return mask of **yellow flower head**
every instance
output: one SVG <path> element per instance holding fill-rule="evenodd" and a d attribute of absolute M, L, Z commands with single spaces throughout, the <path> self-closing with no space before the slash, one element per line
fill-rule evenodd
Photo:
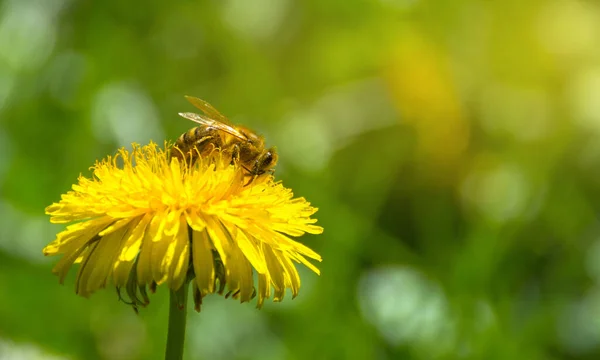
<path fill-rule="evenodd" d="M 114 158 L 110 157 L 94 165 L 92 179 L 80 176 L 76 185 L 56 203 L 45 208 L 53 223 L 74 223 L 58 234 L 56 239 L 42 250 L 45 255 L 63 254 L 54 270 L 62 282 L 73 263 L 80 263 L 76 281 L 76 293 L 86 297 L 112 280 L 118 291 L 126 289 L 127 301 L 135 308 L 148 304 L 147 287 L 153 290 L 157 285 L 164 284 L 176 291 L 189 279 L 193 279 L 195 306 L 199 312 L 202 296 L 213 293 L 226 294 L 245 302 L 258 295 L 257 308 L 270 297 L 273 289 L 273 301 L 280 301 L 288 287 L 295 297 L 300 289 L 300 277 L 293 262 L 302 263 L 318 274 L 319 270 L 305 258 L 322 261 L 318 254 L 290 238 L 308 233 L 319 234 L 324 230 L 310 218 L 317 210 L 303 198 L 293 198 L 292 192 L 268 175 L 258 177 L 249 184 L 242 167 L 230 164 L 231 158 L 217 151 L 196 161 L 191 165 L 169 155 L 170 147 L 161 148 L 152 143 L 146 146 L 134 145 L 131 153 L 122 148 Z M 258 291 L 254 286 L 253 269 L 258 277 Z"/>

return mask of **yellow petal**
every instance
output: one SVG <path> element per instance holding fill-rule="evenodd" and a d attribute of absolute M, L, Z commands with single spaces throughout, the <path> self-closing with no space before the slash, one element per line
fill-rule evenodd
<path fill-rule="evenodd" d="M 169 281 L 168 281 L 170 288 L 176 290 L 180 288 L 186 279 L 189 262 L 189 246 L 190 240 L 189 238 L 187 224 L 184 216 L 181 215 L 179 219 L 180 224 L 179 228 L 180 230 L 175 236 L 168 249 L 167 253 L 163 259 L 163 266 L 168 268 Z"/>
<path fill-rule="evenodd" d="M 43 251 L 44 255 L 52 255 L 61 253 L 65 253 L 69 249 L 73 250 L 69 243 L 74 242 L 79 245 L 75 245 L 77 248 L 96 235 L 99 231 L 107 226 L 112 220 L 108 217 L 102 217 L 102 218 L 91 220 L 89 221 L 68 226 L 67 229 L 58 234 L 56 240 L 45 247 Z"/>
<path fill-rule="evenodd" d="M 186 219 L 188 224 L 193 230 L 198 231 L 202 231 L 206 228 L 206 224 L 194 209 L 192 209 L 185 212 Z"/>
<path fill-rule="evenodd" d="M 271 281 L 269 276 L 268 273 L 264 273 L 266 274 L 258 274 L 258 284 L 259 282 L 258 291 L 257 308 L 262 308 L 265 299 L 269 299 L 271 291 L 270 286 Z"/>
<path fill-rule="evenodd" d="M 278 257 L 273 251 L 271 247 L 266 244 L 263 248 L 263 252 L 265 255 L 266 262 L 271 280 L 271 282 L 274 288 L 274 294 L 273 301 L 277 302 L 282 300 L 284 296 L 285 292 L 285 281 L 283 269 Z"/>
<path fill-rule="evenodd" d="M 135 262 L 135 258 L 139 252 L 146 227 L 150 221 L 151 217 L 147 214 L 139 220 L 138 219 L 137 225 L 132 224 L 130 228 L 132 230 L 124 236 L 125 240 L 117 258 L 114 262 L 113 269 L 113 278 L 116 286 L 122 287 L 126 285 L 129 279 L 132 268 Z"/>
<path fill-rule="evenodd" d="M 154 238 L 161 219 L 155 215 L 150 221 L 150 222 L 147 226 L 143 239 L 136 267 L 137 273 L 137 282 L 142 285 L 147 285 L 151 283 L 153 278 L 152 273 L 152 253 L 154 245 Z"/>
<path fill-rule="evenodd" d="M 124 241 L 125 234 L 131 229 L 127 226 L 123 226 L 118 229 L 101 238 L 98 243 L 93 252 L 88 258 L 86 263 L 80 277 L 80 284 L 83 288 L 82 293 L 89 294 L 100 288 L 104 287 L 107 279 L 111 272 L 113 261 Z"/>
<path fill-rule="evenodd" d="M 227 281 L 229 290 L 237 294 L 240 298 L 240 302 L 246 302 L 250 300 L 254 289 L 253 284 L 252 267 L 239 248 L 232 246 L 231 249 L 230 260 L 228 264 Z"/>
<path fill-rule="evenodd" d="M 206 229 L 208 233 L 210 239 L 214 247 L 217 251 L 223 263 L 227 268 L 228 264 L 228 256 L 229 258 L 231 244 L 233 241 L 229 235 L 229 234 L 224 232 L 223 228 L 219 220 L 215 219 L 211 216 L 207 216 L 204 220 L 207 225 Z"/>
<path fill-rule="evenodd" d="M 207 233 L 205 229 L 201 231 L 194 231 L 192 237 L 193 264 L 196 277 L 196 282 L 203 296 L 209 293 L 214 293 L 215 289 L 215 272 L 213 263 L 214 259 L 212 253 L 212 246 Z"/>
<path fill-rule="evenodd" d="M 240 229 L 237 233 L 236 239 L 237 245 L 242 252 L 244 256 L 248 259 L 254 268 L 258 273 L 265 273 L 267 270 L 265 261 L 264 256 L 261 251 L 259 245 L 258 241 L 253 237 Z"/>
<path fill-rule="evenodd" d="M 288 256 L 280 256 L 279 257 L 284 268 L 285 269 L 286 281 L 289 285 L 288 286 L 292 292 L 292 298 L 294 298 L 298 295 L 301 283 L 300 277 L 296 268 Z"/>

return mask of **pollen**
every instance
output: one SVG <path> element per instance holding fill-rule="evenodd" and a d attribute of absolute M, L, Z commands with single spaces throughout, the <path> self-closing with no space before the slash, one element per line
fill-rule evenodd
<path fill-rule="evenodd" d="M 69 224 L 43 251 L 46 256 L 61 255 L 53 270 L 62 284 L 70 268 L 78 265 L 75 286 L 76 293 L 85 297 L 108 285 L 116 287 L 120 298 L 135 308 L 149 304 L 148 290 L 163 285 L 174 291 L 192 282 L 197 312 L 204 296 L 216 293 L 246 302 L 256 297 L 259 309 L 267 298 L 280 302 L 289 288 L 294 298 L 298 293 L 301 282 L 295 263 L 301 263 L 319 275 L 319 270 L 311 261 L 321 261 L 320 255 L 294 239 L 307 233 L 320 234 L 323 230 L 311 216 L 318 210 L 303 198 L 297 198 L 270 174 L 258 177 L 249 183 L 245 177 L 244 169 L 218 150 L 191 163 L 169 154 L 172 149 L 167 143 L 163 148 L 152 143 L 144 146 L 133 144 L 132 150 L 120 149 L 116 155 L 97 162 L 92 168 L 92 178 L 80 176 L 76 184 L 57 202 L 45 208 L 52 223 Z"/>

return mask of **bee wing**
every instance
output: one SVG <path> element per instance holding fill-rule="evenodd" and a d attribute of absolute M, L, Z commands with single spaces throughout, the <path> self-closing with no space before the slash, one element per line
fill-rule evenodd
<path fill-rule="evenodd" d="M 238 138 L 243 140 L 247 140 L 247 137 L 239 131 L 231 126 L 216 120 L 214 120 L 196 113 L 191 113 L 179 113 L 179 115 L 187 119 L 195 122 L 199 124 L 216 128 Z"/>
<path fill-rule="evenodd" d="M 185 96 L 186 99 L 193 105 L 204 112 L 208 117 L 219 121 L 225 124 L 231 124 L 229 120 L 215 108 L 207 102 L 199 98 L 190 96 Z"/>

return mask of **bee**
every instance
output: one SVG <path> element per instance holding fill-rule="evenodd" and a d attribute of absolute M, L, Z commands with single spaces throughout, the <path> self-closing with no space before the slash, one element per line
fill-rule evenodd
<path fill-rule="evenodd" d="M 231 164 L 238 163 L 245 169 L 247 175 L 252 177 L 251 181 L 257 177 L 267 173 L 273 173 L 278 159 L 275 147 L 266 148 L 264 138 L 246 127 L 234 125 L 222 114 L 206 101 L 195 97 L 186 96 L 187 101 L 202 111 L 204 115 L 187 112 L 178 114 L 182 117 L 200 124 L 181 135 L 177 140 L 175 144 L 183 154 L 189 154 L 195 147 L 201 156 L 206 154 L 217 148 L 231 156 Z"/>

